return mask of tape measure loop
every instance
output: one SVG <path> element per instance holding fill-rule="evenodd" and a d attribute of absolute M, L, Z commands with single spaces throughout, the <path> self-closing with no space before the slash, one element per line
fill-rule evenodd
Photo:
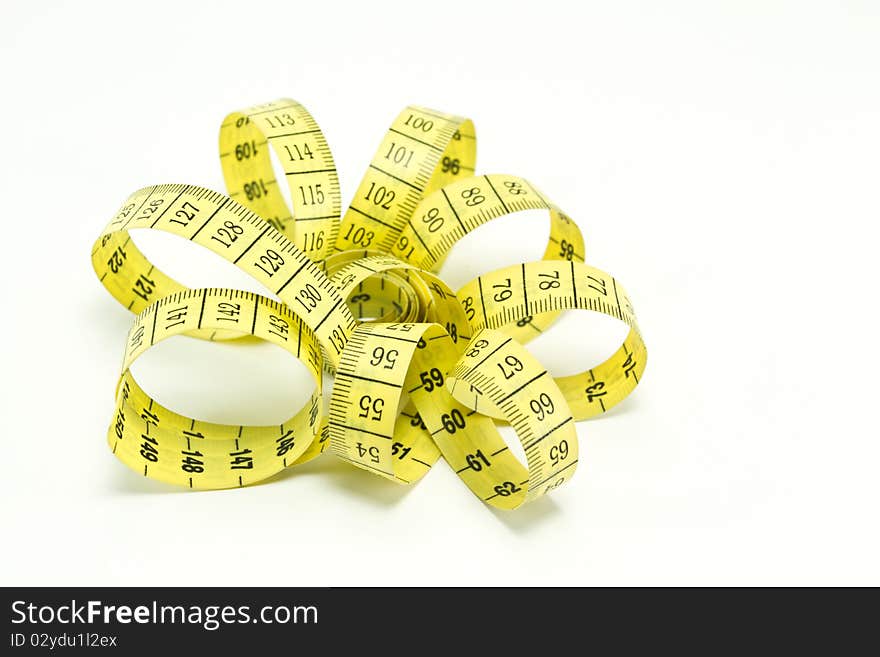
<path fill-rule="evenodd" d="M 256 294 L 224 289 L 198 289 L 182 291 L 158 300 L 136 317 L 128 334 L 121 378 L 117 390 L 115 415 L 108 432 L 108 440 L 113 453 L 128 466 L 145 476 L 196 489 L 211 489 L 243 486 L 269 477 L 316 451 L 312 444 L 321 441 L 321 428 L 323 419 L 321 350 L 316 335 L 286 305 Z M 271 426 L 227 425 L 207 422 L 183 416 L 159 404 L 138 385 L 131 372 L 131 365 L 147 350 L 160 341 L 183 334 L 195 327 L 209 331 L 222 329 L 231 325 L 239 331 L 277 345 L 301 360 L 314 379 L 315 387 L 306 404 L 282 424 Z"/>
<path fill-rule="evenodd" d="M 283 235 L 256 214 L 222 194 L 191 185 L 168 184 L 145 188 L 134 193 L 98 238 L 92 253 L 93 266 L 101 282 L 122 305 L 135 312 L 140 312 L 155 300 L 184 291 L 185 287 L 151 265 L 130 240 L 128 230 L 138 228 L 161 230 L 182 237 L 207 248 L 239 267 L 276 294 L 314 330 L 330 365 L 338 361 L 354 321 L 338 292 L 315 263 Z M 206 336 L 216 340 L 221 334 L 219 330 Z M 192 332 L 201 337 L 205 332 L 195 327 Z"/>
<path fill-rule="evenodd" d="M 319 265 L 331 253 L 336 240 L 341 210 L 341 194 L 335 163 L 326 139 L 311 114 L 297 101 L 282 99 L 234 112 L 225 118 L 220 129 L 220 160 L 229 195 L 265 219 Z M 273 151 L 286 180 L 280 181 L 275 176 L 271 155 Z M 281 192 L 280 185 L 288 187 L 291 209 Z"/>
<path fill-rule="evenodd" d="M 562 390 L 575 418 L 581 420 L 600 415 L 627 397 L 639 383 L 647 363 L 647 351 L 637 325 L 633 307 L 623 286 L 613 277 L 599 269 L 573 261 L 551 261 L 543 260 L 506 268 L 484 274 L 462 288 L 458 294 L 464 298 L 476 298 L 480 312 L 473 317 L 472 324 L 476 331 L 485 328 L 499 329 L 520 323 L 536 327 L 542 314 L 571 310 L 589 310 L 611 316 L 628 325 L 630 330 L 621 347 L 606 361 L 579 374 L 557 378 L 556 383 Z M 499 409 L 488 404 L 483 411 L 497 418 L 503 415 Z"/>

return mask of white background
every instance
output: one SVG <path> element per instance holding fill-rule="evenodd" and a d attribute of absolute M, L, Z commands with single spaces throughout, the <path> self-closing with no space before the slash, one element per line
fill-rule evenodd
<path fill-rule="evenodd" d="M 880 14 L 876 2 L 406 2 L 334 6 L 329 2 L 214 2 L 194 5 L 178 2 L 120 3 L 3 2 L 0 24 L 0 64 L 3 82 L 0 235 L 2 278 L 2 434 L 0 577 L 1 584 L 288 584 L 880 584 L 877 474 L 880 458 L 877 426 L 876 261 L 880 168 Z M 552 496 L 513 513 L 496 512 L 478 502 L 442 461 L 415 487 L 403 489 L 326 456 L 262 486 L 195 494 L 140 478 L 113 458 L 104 442 L 129 315 L 100 286 L 88 262 L 91 243 L 129 192 L 153 182 L 188 182 L 223 189 L 216 148 L 218 124 L 229 110 L 283 96 L 299 99 L 316 115 L 336 156 L 346 205 L 386 127 L 403 105 L 415 103 L 473 117 L 479 134 L 478 171 L 515 173 L 532 180 L 579 222 L 586 236 L 588 261 L 619 276 L 631 293 L 651 355 L 643 383 L 615 413 L 578 425 L 583 459 L 575 479 Z M 263 349 L 208 345 L 181 338 L 144 357 L 144 380 L 159 399 L 183 409 L 250 420 L 287 412 L 300 380 L 298 365 Z M 454 284 L 501 264 L 536 258 L 543 248 L 547 219 L 513 217 L 468 237 L 443 273 Z M 152 257 L 190 285 L 252 285 L 229 266 L 192 245 L 173 244 L 136 235 Z M 534 349 L 553 371 L 590 365 L 607 335 L 579 312 Z"/>

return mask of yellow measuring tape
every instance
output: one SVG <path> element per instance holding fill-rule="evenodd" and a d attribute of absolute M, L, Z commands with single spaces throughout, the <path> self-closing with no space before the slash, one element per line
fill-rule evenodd
<path fill-rule="evenodd" d="M 116 457 L 141 475 L 200 490 L 245 486 L 321 454 L 328 447 L 337 457 L 389 479 L 410 484 L 425 474 L 441 455 L 478 497 L 494 507 L 515 508 L 560 486 L 572 476 L 579 458 L 575 421 L 599 415 L 627 396 L 639 382 L 648 359 L 629 297 L 617 279 L 584 263 L 584 239 L 576 224 L 528 181 L 511 175 L 475 175 L 476 137 L 472 121 L 419 107 L 408 107 L 393 121 L 344 215 L 334 160 L 319 126 L 303 106 L 293 100 L 280 100 L 231 113 L 220 126 L 220 157 L 229 196 L 190 185 L 170 184 L 144 188 L 131 195 L 100 235 L 92 250 L 92 266 L 109 293 L 137 315 L 128 335 L 108 441 Z M 316 385 L 306 405 L 279 426 L 220 425 L 182 416 L 158 404 L 137 384 L 129 368 L 153 344 L 177 334 L 216 341 L 251 336 L 276 344 L 304 362 Z M 496 217 L 528 209 L 547 210 L 551 230 L 542 259 L 483 274 L 454 292 L 435 273 L 458 239 Z M 522 345 L 549 328 L 561 312 L 576 309 L 609 314 L 630 328 L 621 348 L 605 362 L 582 373 L 554 379 Z M 130 240 L 130 229 L 162 229 L 208 248 L 260 281 L 281 300 L 229 289 L 188 289 L 154 267 Z M 525 465 L 512 453 L 495 426 L 498 421 L 512 425 L 526 455 Z M 321 396 L 324 372 L 335 375 L 328 412 Z M 273 153 L 286 181 L 276 179 Z M 283 183 L 288 188 L 291 208 L 279 188 Z"/>

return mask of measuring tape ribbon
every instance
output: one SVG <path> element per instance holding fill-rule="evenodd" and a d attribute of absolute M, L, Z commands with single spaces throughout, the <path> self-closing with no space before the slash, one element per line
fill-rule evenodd
<path fill-rule="evenodd" d="M 115 416 L 108 433 L 109 444 L 118 458 L 145 476 L 194 488 L 225 488 L 253 483 L 276 473 L 299 459 L 306 460 L 320 453 L 322 444 L 322 359 L 318 340 L 310 328 L 284 304 L 256 294 L 227 289 L 196 289 L 174 293 L 158 300 L 137 316 L 128 334 L 122 374 L 117 388 Z M 276 426 L 238 426 L 209 423 L 179 415 L 155 402 L 137 384 L 130 371 L 131 364 L 151 346 L 171 336 L 183 334 L 192 329 L 219 330 L 230 326 L 281 347 L 303 362 L 315 381 L 315 388 L 306 404 L 287 421 Z"/>
<path fill-rule="evenodd" d="M 600 414 L 629 394 L 641 378 L 647 358 L 628 295 L 613 277 L 584 263 L 584 240 L 576 224 L 529 182 L 511 175 L 475 175 L 475 132 L 470 120 L 410 106 L 397 117 L 382 142 L 348 210 L 342 218 L 338 180 L 330 149 L 312 116 L 297 102 L 283 99 L 230 114 L 220 128 L 221 163 L 230 197 L 191 185 L 169 184 L 143 188 L 129 197 L 98 238 L 92 252 L 93 269 L 110 293 L 137 316 L 129 334 L 108 441 L 117 457 L 142 475 L 193 488 L 226 488 L 250 484 L 319 455 L 328 446 L 340 458 L 392 480 L 410 484 L 425 474 L 441 455 L 479 498 L 496 507 L 514 508 L 558 487 L 574 473 L 578 450 L 574 421 Z M 185 417 L 159 405 L 135 382 L 129 367 L 150 345 L 180 334 L 214 341 L 249 336 L 275 343 L 302 360 L 317 384 L 306 405 L 277 427 L 221 425 Z M 546 209 L 550 215 L 550 237 L 542 260 L 483 274 L 455 292 L 434 274 L 458 239 L 492 219 L 526 209 Z M 554 379 L 521 345 L 547 329 L 562 310 L 587 309 L 611 315 L 631 328 L 621 348 L 604 363 L 581 374 Z M 202 245 L 241 268 L 277 295 L 281 303 L 256 294 L 224 289 L 189 290 L 154 267 L 130 240 L 129 229 L 160 229 Z M 527 455 L 525 466 L 511 453 L 494 424 L 493 417 L 512 425 Z M 275 179 L 270 147 L 282 164 L 293 207 L 289 209 Z M 321 385 L 323 370 L 336 374 L 327 417 L 324 413 Z"/>

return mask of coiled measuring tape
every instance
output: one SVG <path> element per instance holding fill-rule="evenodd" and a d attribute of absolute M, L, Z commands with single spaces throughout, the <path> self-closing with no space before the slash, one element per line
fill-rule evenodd
<path fill-rule="evenodd" d="M 579 458 L 575 421 L 601 414 L 630 394 L 642 376 L 648 358 L 628 295 L 615 278 L 584 263 L 584 239 L 576 224 L 528 181 L 509 175 L 475 175 L 476 137 L 471 120 L 410 106 L 393 121 L 343 217 L 337 173 L 330 149 L 314 118 L 296 101 L 280 100 L 229 114 L 220 127 L 220 156 L 229 196 L 190 185 L 166 183 L 132 193 L 100 235 L 92 250 L 92 265 L 107 290 L 136 317 L 128 335 L 108 441 L 116 457 L 141 475 L 197 490 L 246 486 L 329 450 L 343 460 L 396 482 L 413 483 L 442 456 L 480 500 L 500 508 L 515 508 L 553 490 L 571 478 Z M 177 334 L 216 341 L 251 336 L 279 345 L 305 364 L 316 385 L 306 404 L 278 426 L 223 425 L 186 417 L 158 404 L 136 382 L 129 368 L 153 344 Z M 494 218 L 527 209 L 548 210 L 551 219 L 548 245 L 539 260 L 485 273 L 454 292 L 435 273 L 458 239 Z M 560 312 L 577 309 L 603 313 L 627 324 L 630 331 L 620 348 L 605 362 L 577 375 L 553 378 L 522 345 L 549 328 Z M 281 300 L 229 289 L 188 289 L 154 267 L 129 238 L 131 229 L 163 230 L 212 250 L 263 284 Z M 509 422 L 523 446 L 527 463 L 520 463 L 497 430 L 496 421 Z M 335 374 L 328 413 L 321 395 L 324 372 Z M 286 180 L 276 180 L 272 152 Z M 292 208 L 278 187 L 287 184 Z"/>

